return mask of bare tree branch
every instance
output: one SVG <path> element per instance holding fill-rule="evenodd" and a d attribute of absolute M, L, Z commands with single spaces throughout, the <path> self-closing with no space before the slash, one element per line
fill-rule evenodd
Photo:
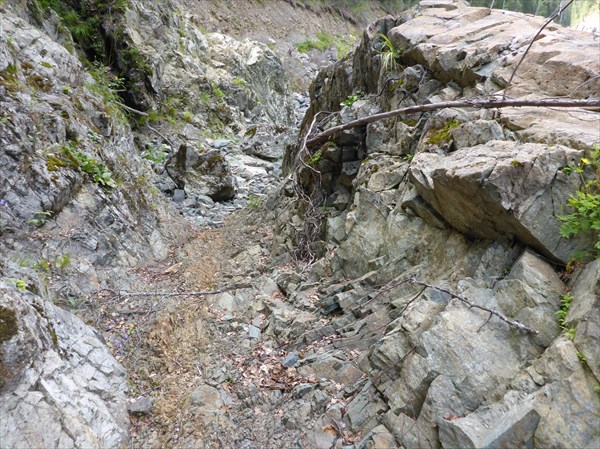
<path fill-rule="evenodd" d="M 457 299 L 467 305 L 471 308 L 475 308 L 486 312 L 497 317 L 509 325 L 518 329 L 518 330 L 537 335 L 539 331 L 517 321 L 507 318 L 502 312 L 472 303 L 471 301 L 444 288 L 428 284 L 413 278 L 411 281 L 414 284 L 420 285 L 446 293 Z M 489 316 L 485 324 L 489 321 Z"/>
<path fill-rule="evenodd" d="M 305 143 L 308 148 L 313 148 L 323 144 L 327 141 L 329 137 L 339 132 L 357 127 L 366 125 L 373 122 L 397 116 L 449 108 L 469 108 L 490 109 L 512 107 L 547 107 L 568 108 L 587 107 L 596 108 L 600 107 L 600 98 L 584 99 L 575 100 L 571 99 L 537 98 L 528 98 L 504 100 L 493 99 L 454 101 L 442 102 L 424 105 L 417 105 L 398 109 L 372 115 L 348 122 L 344 124 L 333 127 L 309 139 L 307 139 Z"/>

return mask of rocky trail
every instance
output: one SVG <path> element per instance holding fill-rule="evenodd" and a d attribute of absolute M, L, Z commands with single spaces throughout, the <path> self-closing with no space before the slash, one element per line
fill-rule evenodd
<path fill-rule="evenodd" d="M 600 186 L 600 121 L 596 107 L 600 94 L 600 42 L 597 33 L 564 28 L 541 17 L 468 5 L 462 0 L 422 0 L 415 8 L 375 20 L 365 28 L 333 8 L 298 1 L 134 0 L 84 3 L 0 2 L 0 449 L 187 449 L 192 448 L 297 449 L 470 449 L 507 447 L 598 449 L 600 442 L 600 271 L 596 208 Z M 579 108 L 523 107 L 498 108 L 462 107 L 505 96 L 511 101 L 551 98 L 588 102 Z M 345 37 L 359 28 L 361 37 L 344 57 Z M 326 43 L 327 49 L 298 50 Z"/>

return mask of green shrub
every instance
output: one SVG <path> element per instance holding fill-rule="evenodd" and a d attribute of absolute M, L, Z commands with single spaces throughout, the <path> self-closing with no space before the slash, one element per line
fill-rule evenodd
<path fill-rule="evenodd" d="M 560 304 L 559 309 L 556 313 L 557 320 L 561 330 L 565 331 L 569 331 L 566 321 L 568 313 L 571 303 L 574 298 L 571 293 L 566 293 L 560 296 Z"/>
<path fill-rule="evenodd" d="M 311 50 L 317 50 L 323 52 L 329 48 L 333 47 L 335 40 L 333 36 L 329 34 L 320 32 L 316 34 L 316 39 L 308 39 L 301 42 L 295 44 L 298 51 L 302 53 L 307 53 Z"/>
<path fill-rule="evenodd" d="M 575 172 L 581 176 L 583 186 L 568 198 L 568 205 L 572 211 L 570 214 L 557 216 L 557 219 L 562 222 L 560 229 L 561 236 L 567 238 L 581 234 L 591 233 L 592 237 L 592 248 L 582 257 L 589 256 L 596 258 L 600 258 L 600 146 L 597 146 L 590 152 L 589 157 L 582 158 L 577 166 L 573 167 L 565 167 L 562 171 L 568 174 Z M 586 181 L 584 177 L 584 170 L 591 169 L 593 173 L 591 179 Z"/>
<path fill-rule="evenodd" d="M 308 158 L 307 161 L 306 161 L 309 166 L 314 166 L 320 161 L 322 157 L 322 153 L 321 149 L 319 149 Z"/>
<path fill-rule="evenodd" d="M 52 215 L 51 211 L 36 210 L 34 213 L 34 217 L 31 219 L 26 222 L 31 225 L 36 227 L 44 225 Z"/>
<path fill-rule="evenodd" d="M 94 182 L 101 187 L 108 189 L 117 187 L 116 183 L 113 178 L 110 170 L 103 164 L 97 160 L 86 155 L 70 145 L 64 145 L 60 150 L 60 156 L 54 155 L 47 156 L 47 166 L 51 160 L 53 167 L 65 167 L 68 165 L 74 169 L 79 170 L 91 177 Z M 61 162 L 60 164 L 55 163 L 57 160 Z"/>

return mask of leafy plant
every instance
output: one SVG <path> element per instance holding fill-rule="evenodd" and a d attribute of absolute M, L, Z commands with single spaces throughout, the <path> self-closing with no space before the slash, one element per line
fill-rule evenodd
<path fill-rule="evenodd" d="M 161 165 L 166 159 L 167 155 L 162 144 L 156 147 L 154 146 L 148 146 L 142 155 L 145 159 L 151 162 L 156 165 Z"/>
<path fill-rule="evenodd" d="M 563 168 L 563 172 L 568 174 L 575 172 L 579 174 L 582 180 L 583 186 L 568 198 L 568 205 L 573 211 L 569 214 L 556 217 L 562 222 L 560 229 L 561 236 L 567 238 L 580 234 L 591 233 L 593 238 L 592 248 L 588 253 L 595 258 L 600 258 L 600 146 L 597 146 L 590 152 L 589 157 L 585 157 L 580 160 L 577 166 Z M 584 176 L 584 171 L 590 168 L 593 172 L 593 176 L 587 182 Z"/>
<path fill-rule="evenodd" d="M 322 157 L 322 153 L 321 149 L 319 149 L 308 158 L 306 162 L 309 166 L 314 166 L 320 161 Z"/>
<path fill-rule="evenodd" d="M 187 123 L 191 122 L 191 121 L 193 118 L 193 113 L 187 110 L 185 110 L 182 116 L 183 120 Z"/>
<path fill-rule="evenodd" d="M 43 258 L 35 264 L 34 267 L 36 270 L 49 271 L 50 269 L 50 263 L 47 259 L 43 259 Z"/>
<path fill-rule="evenodd" d="M 258 196 L 254 195 L 250 195 L 248 199 L 248 205 L 251 209 L 255 209 L 259 207 L 261 203 L 261 199 Z"/>
<path fill-rule="evenodd" d="M 64 255 L 57 257 L 55 264 L 60 270 L 67 268 L 71 263 L 71 256 L 68 254 L 64 254 Z"/>
<path fill-rule="evenodd" d="M 575 297 L 570 293 L 566 293 L 560 296 L 560 304 L 559 309 L 556 314 L 560 328 L 564 331 L 568 331 L 569 329 L 567 326 L 566 321 L 569 309 L 572 301 Z"/>
<path fill-rule="evenodd" d="M 94 83 L 86 83 L 86 87 L 92 92 L 101 97 L 108 113 L 123 124 L 125 121 L 123 111 L 120 105 L 120 98 L 117 91 L 121 89 L 123 85 L 123 79 L 117 76 L 112 75 L 110 68 L 97 61 L 90 65 L 89 72 L 94 80 Z"/>
<path fill-rule="evenodd" d="M 342 106 L 348 107 L 352 106 L 355 102 L 364 97 L 364 93 L 365 92 L 359 91 L 354 94 L 347 97 L 347 99 L 342 102 L 341 105 Z"/>
<path fill-rule="evenodd" d="M 316 39 L 307 39 L 301 42 L 295 44 L 297 50 L 301 53 L 308 53 L 309 51 L 314 49 L 322 52 L 333 46 L 334 42 L 334 37 L 326 33 L 321 33 L 316 34 Z"/>
<path fill-rule="evenodd" d="M 27 223 L 33 226 L 41 226 L 45 224 L 52 215 L 51 211 L 36 210 L 34 213 L 34 218 L 31 219 L 27 221 Z"/>
<path fill-rule="evenodd" d="M 91 177 L 94 182 L 101 187 L 106 188 L 116 188 L 117 185 L 112 176 L 112 172 L 103 164 L 97 160 L 86 155 L 70 145 L 66 145 L 61 148 L 61 151 L 66 158 L 68 163 L 74 168 L 80 170 Z"/>
<path fill-rule="evenodd" d="M 26 291 L 28 287 L 28 285 L 24 280 L 18 279 L 4 279 L 7 283 L 15 285 L 17 289 L 18 290 L 22 292 Z"/>
<path fill-rule="evenodd" d="M 383 40 L 383 44 L 380 50 L 375 51 L 382 56 L 382 64 L 385 70 L 391 72 L 395 71 L 399 66 L 398 61 L 402 54 L 402 52 L 400 49 L 396 49 L 394 45 L 386 35 L 380 33 L 377 36 Z"/>

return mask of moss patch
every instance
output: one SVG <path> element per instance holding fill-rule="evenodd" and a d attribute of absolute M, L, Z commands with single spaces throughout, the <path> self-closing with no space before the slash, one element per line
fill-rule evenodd
<path fill-rule="evenodd" d="M 455 119 L 451 119 L 440 129 L 436 129 L 430 130 L 428 138 L 426 142 L 429 144 L 439 145 L 450 142 L 451 138 L 451 130 L 457 128 L 461 123 Z"/>
<path fill-rule="evenodd" d="M 2 306 L 0 306 L 0 344 L 2 344 L 7 341 L 8 341 L 18 333 L 18 327 L 16 315 L 15 311 Z"/>

